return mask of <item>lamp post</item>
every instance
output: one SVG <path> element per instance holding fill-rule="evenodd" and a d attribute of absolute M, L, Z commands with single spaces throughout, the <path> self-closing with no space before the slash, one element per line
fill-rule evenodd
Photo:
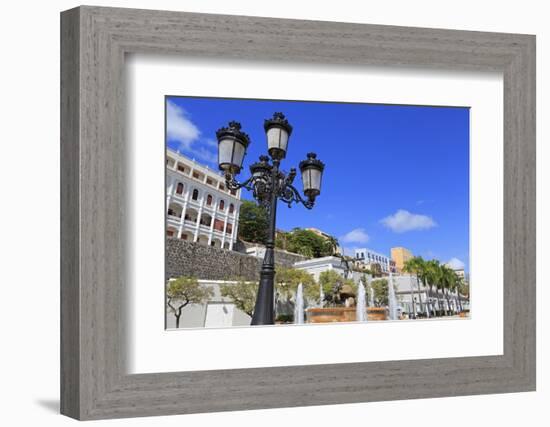
<path fill-rule="evenodd" d="M 224 172 L 227 187 L 232 190 L 243 188 L 251 191 L 258 204 L 264 207 L 268 214 L 268 223 L 266 249 L 260 273 L 260 282 L 251 325 L 274 325 L 274 311 L 275 239 L 277 203 L 279 199 L 290 207 L 293 203 L 301 203 L 308 209 L 313 208 L 316 198 L 320 193 L 324 164 L 316 158 L 316 153 L 308 153 L 306 159 L 299 163 L 302 178 L 304 199 L 293 185 L 297 170 L 293 167 L 287 175 L 280 168 L 280 163 L 286 156 L 290 136 L 293 128 L 282 113 L 274 113 L 272 118 L 265 120 L 264 127 L 267 139 L 269 156 L 261 155 L 258 161 L 250 166 L 251 176 L 243 182 L 238 182 L 235 177 L 240 173 L 250 138 L 246 133 L 242 132 L 240 123 L 233 121 L 217 131 L 219 168 Z"/>

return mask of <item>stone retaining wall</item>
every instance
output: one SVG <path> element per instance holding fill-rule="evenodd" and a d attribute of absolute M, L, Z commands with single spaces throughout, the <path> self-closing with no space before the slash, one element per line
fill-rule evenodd
<path fill-rule="evenodd" d="M 259 272 L 263 259 L 233 251 L 211 247 L 175 238 L 167 238 L 165 256 L 166 262 L 165 279 L 186 275 L 193 276 L 199 279 L 210 280 L 229 280 L 237 278 L 242 278 L 248 280 L 259 280 Z M 305 259 L 302 256 L 285 252 L 276 251 L 276 261 L 277 265 L 291 266 L 297 261 Z"/>

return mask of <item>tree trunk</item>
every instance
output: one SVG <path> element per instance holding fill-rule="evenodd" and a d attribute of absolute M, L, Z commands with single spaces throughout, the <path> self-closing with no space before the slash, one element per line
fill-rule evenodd
<path fill-rule="evenodd" d="M 175 314 L 176 320 L 176 328 L 179 328 L 181 313 L 179 314 Z"/>
<path fill-rule="evenodd" d="M 446 306 L 442 302 L 442 300 L 439 293 L 440 292 L 437 292 L 438 304 L 440 305 L 440 309 L 443 311 L 445 316 L 449 315 L 448 314 Z M 443 292 L 441 293 L 444 293 L 444 291 L 442 290 Z M 439 291 L 439 289 L 437 290 Z"/>
<path fill-rule="evenodd" d="M 450 302 L 449 298 L 449 294 L 448 289 L 444 289 L 444 295 L 447 302 L 447 307 L 451 314 L 452 316 L 453 312 Z"/>
<path fill-rule="evenodd" d="M 418 294 L 420 310 L 421 313 L 425 312 L 423 304 L 422 299 L 420 288 L 420 282 L 418 278 L 418 276 L 416 276 L 416 278 Z"/>

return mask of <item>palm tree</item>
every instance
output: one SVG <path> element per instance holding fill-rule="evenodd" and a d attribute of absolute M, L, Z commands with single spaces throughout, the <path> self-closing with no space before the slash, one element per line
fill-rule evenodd
<path fill-rule="evenodd" d="M 460 313 L 463 310 L 462 305 L 460 299 L 460 289 L 462 285 L 462 279 L 454 270 L 453 273 L 453 282 L 451 286 L 451 291 L 456 292 L 457 300 L 457 309 Z"/>
<path fill-rule="evenodd" d="M 430 293 L 434 294 L 434 289 L 436 295 L 437 301 L 438 311 L 441 311 L 442 306 L 438 291 L 441 289 L 441 285 L 443 278 L 443 273 L 439 261 L 434 259 L 427 261 L 426 266 L 426 273 L 425 277 L 430 287 Z"/>
<path fill-rule="evenodd" d="M 456 273 L 449 267 L 445 265 L 441 265 L 441 288 L 446 300 L 447 304 L 445 311 L 448 316 L 448 309 L 450 309 L 450 304 L 448 291 L 453 285 L 455 281 L 455 277 Z"/>
<path fill-rule="evenodd" d="M 337 238 L 336 238 L 332 236 L 328 236 L 326 239 L 326 245 L 327 247 L 330 251 L 332 255 L 334 255 L 338 254 L 339 243 Z"/>
<path fill-rule="evenodd" d="M 439 261 L 435 259 L 430 259 L 432 260 L 426 261 L 424 279 L 424 286 L 428 286 L 430 289 L 430 297 L 435 293 L 437 300 L 437 308 L 440 309 L 441 305 L 439 301 L 439 296 L 437 292 L 437 284 L 440 280 L 441 276 L 440 266 Z M 434 315 L 437 315 L 437 313 L 434 306 Z"/>
<path fill-rule="evenodd" d="M 423 309 L 422 300 L 420 296 L 420 289 L 419 278 L 423 273 L 424 268 L 425 270 L 425 262 L 422 257 L 413 257 L 405 262 L 403 269 L 404 271 L 415 275 L 418 291 L 420 306 L 420 311 L 424 311 Z M 414 309 L 415 304 L 414 293 L 412 286 L 411 287 L 411 299 L 413 310 L 413 315 L 415 315 L 415 307 Z"/>

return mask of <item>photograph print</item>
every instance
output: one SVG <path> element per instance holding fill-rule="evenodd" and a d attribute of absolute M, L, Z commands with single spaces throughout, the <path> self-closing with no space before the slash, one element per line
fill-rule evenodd
<path fill-rule="evenodd" d="M 174 95 L 165 97 L 166 190 L 165 215 L 165 329 L 244 327 L 260 325 L 312 325 L 329 323 L 464 320 L 470 318 L 469 240 L 470 108 L 460 107 L 196 97 Z"/>

